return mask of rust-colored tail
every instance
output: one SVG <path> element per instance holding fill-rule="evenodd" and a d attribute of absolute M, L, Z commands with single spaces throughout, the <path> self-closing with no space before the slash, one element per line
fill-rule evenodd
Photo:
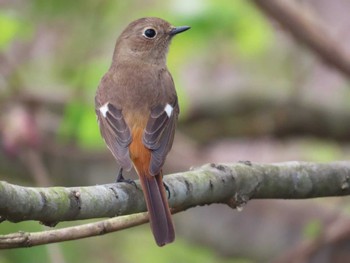
<path fill-rule="evenodd" d="M 149 215 L 151 227 L 155 240 L 158 246 L 164 246 L 165 244 L 173 242 L 175 238 L 174 228 L 169 208 L 166 194 L 162 179 L 162 173 L 154 176 L 147 174 L 141 174 L 139 175 L 145 198 Z"/>

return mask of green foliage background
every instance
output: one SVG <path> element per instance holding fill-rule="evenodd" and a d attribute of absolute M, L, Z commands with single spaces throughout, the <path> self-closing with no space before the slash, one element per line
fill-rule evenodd
<path fill-rule="evenodd" d="M 81 146 L 91 148 L 103 146 L 97 129 L 95 116 L 92 110 L 94 92 L 103 74 L 108 70 L 115 40 L 123 28 L 131 21 L 137 18 L 147 16 L 156 16 L 161 17 L 177 25 L 192 25 L 191 33 L 182 35 L 180 39 L 173 41 L 168 60 L 168 65 L 176 80 L 178 69 L 188 61 L 199 56 L 206 56 L 212 47 L 224 49 L 233 55 L 248 58 L 263 55 L 268 47 L 271 40 L 270 28 L 257 10 L 246 1 L 176 1 L 163 3 L 156 1 L 146 4 L 141 1 L 49 1 L 38 0 L 27 2 L 15 9 L 1 9 L 0 14 L 0 51 L 6 51 L 15 42 L 33 43 L 43 29 L 52 28 L 52 34 L 60 34 L 60 42 L 55 44 L 55 49 L 48 52 L 39 52 L 39 56 L 30 56 L 18 71 L 23 83 L 32 88 L 48 92 L 52 89 L 66 90 L 70 97 L 59 132 L 59 138 L 66 141 L 74 141 Z M 177 80 L 177 87 L 181 109 L 181 116 L 185 116 L 188 100 L 184 87 Z"/>

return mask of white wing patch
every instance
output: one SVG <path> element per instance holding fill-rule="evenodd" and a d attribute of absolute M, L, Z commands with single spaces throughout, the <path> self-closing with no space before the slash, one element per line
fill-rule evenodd
<path fill-rule="evenodd" d="M 173 111 L 173 107 L 169 104 L 166 104 L 165 108 L 164 109 L 164 110 L 169 118 L 171 117 Z"/>
<path fill-rule="evenodd" d="M 105 119 L 106 117 L 106 115 L 109 110 L 108 106 L 109 104 L 109 102 L 106 103 L 102 106 L 99 108 L 99 110 L 103 116 Z"/>

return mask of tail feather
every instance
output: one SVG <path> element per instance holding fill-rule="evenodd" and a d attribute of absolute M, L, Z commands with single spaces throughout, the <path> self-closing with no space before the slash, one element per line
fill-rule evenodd
<path fill-rule="evenodd" d="M 161 174 L 154 176 L 148 175 L 150 174 L 140 175 L 141 182 L 149 214 L 151 227 L 156 243 L 160 246 L 173 242 L 175 238 L 174 228 L 168 204 L 167 199 L 166 193 L 164 188 Z"/>

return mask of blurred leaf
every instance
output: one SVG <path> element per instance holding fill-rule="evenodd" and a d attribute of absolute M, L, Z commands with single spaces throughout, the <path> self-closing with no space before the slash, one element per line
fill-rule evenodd
<path fill-rule="evenodd" d="M 98 127 L 94 110 L 94 98 L 95 92 L 102 77 L 107 70 L 107 67 L 104 60 L 92 60 L 82 66 L 73 72 L 70 72 L 67 77 L 70 86 L 73 86 L 77 88 L 79 93 L 87 94 L 87 99 L 81 96 L 78 97 L 69 103 L 66 107 L 64 116 L 61 124 L 60 137 L 66 140 L 74 139 L 79 146 L 90 148 L 95 148 L 103 145 Z"/>
<path fill-rule="evenodd" d="M 75 86 L 80 86 L 87 91 L 89 96 L 93 97 L 101 79 L 108 69 L 110 61 L 109 60 L 107 65 L 105 59 L 90 59 L 80 66 L 72 75 L 72 82 L 68 84 Z M 93 102 L 95 101 L 90 101 Z"/>
<path fill-rule="evenodd" d="M 86 148 L 94 148 L 102 146 L 104 146 L 103 140 L 101 138 L 95 113 L 92 108 L 87 111 L 86 111 L 81 120 L 81 123 L 79 127 L 78 134 L 78 144 Z"/>
<path fill-rule="evenodd" d="M 207 51 L 208 43 L 213 42 L 217 49 L 227 44 L 227 39 L 231 39 L 230 45 L 232 50 L 239 53 L 244 56 L 254 56 L 262 54 L 270 46 L 270 42 L 272 38 L 272 32 L 270 27 L 266 20 L 250 2 L 241 0 L 232 1 L 228 0 L 221 1 L 206 1 L 204 6 L 195 16 L 188 16 L 186 21 L 192 28 L 190 42 L 182 45 L 198 52 L 198 49 L 205 48 Z M 229 56 L 230 48 L 226 50 Z"/>
<path fill-rule="evenodd" d="M 310 239 L 314 239 L 320 236 L 321 232 L 322 234 L 323 227 L 320 221 L 316 219 L 315 219 L 313 220 L 312 220 L 305 226 L 303 231 L 304 237 Z"/>
<path fill-rule="evenodd" d="M 236 6 L 234 7 L 237 13 L 236 15 L 237 17 L 236 22 L 235 20 L 236 25 L 232 25 L 235 29 L 236 37 L 232 40 L 237 43 L 238 48 L 242 55 L 249 56 L 254 56 L 262 54 L 270 45 L 270 41 L 272 38 L 272 33 L 270 27 L 267 23 L 266 19 L 260 14 L 256 8 L 252 6 L 250 2 L 244 1 L 235 1 Z"/>
<path fill-rule="evenodd" d="M 342 153 L 339 144 L 335 142 L 319 140 L 315 139 L 313 140 L 311 139 L 305 143 L 305 148 L 304 152 L 306 157 L 311 161 L 325 162 L 340 159 L 342 159 L 343 154 Z"/>
<path fill-rule="evenodd" d="M 86 105 L 86 104 L 79 102 L 71 102 L 66 108 L 66 109 L 59 133 L 59 137 L 63 140 L 67 142 L 72 141 L 82 147 L 89 148 L 94 148 L 99 147 L 103 145 L 103 141 L 101 140 L 95 113 L 93 105 L 91 104 Z"/>
<path fill-rule="evenodd" d="M 153 239 L 153 237 L 149 229 L 144 227 L 144 231 L 140 231 L 140 228 L 134 228 L 124 232 L 123 241 L 120 247 L 121 251 L 135 251 L 132 253 L 128 253 L 124 255 L 125 259 L 124 262 L 163 263 L 191 262 L 192 263 L 209 263 L 213 262 L 220 263 L 248 263 L 251 261 L 244 259 L 227 259 L 221 258 L 212 251 L 204 247 L 189 243 L 178 237 L 174 243 L 161 248 L 157 247 Z M 142 245 L 138 245 L 136 250 L 135 247 L 135 242 Z"/>
<path fill-rule="evenodd" d="M 58 1 L 52 0 L 33 0 L 32 3 L 33 12 L 37 14 L 38 15 L 46 16 L 47 17 L 54 18 L 54 16 L 58 16 L 61 15 L 66 16 L 66 17 L 71 15 L 76 16 L 77 12 L 89 9 L 93 3 L 92 1 L 76 0 L 77 1 L 62 0 Z"/>
<path fill-rule="evenodd" d="M 73 138 L 77 136 L 77 131 L 84 111 L 82 105 L 76 102 L 73 102 L 66 106 L 64 115 L 63 120 L 60 127 L 59 135 L 61 139 L 63 139 L 67 140 Z"/>
<path fill-rule="evenodd" d="M 19 19 L 4 12 L 0 11 L 0 50 L 2 50 L 6 49 L 9 45 L 16 37 L 19 32 L 20 32 L 22 25 L 21 21 Z"/>

